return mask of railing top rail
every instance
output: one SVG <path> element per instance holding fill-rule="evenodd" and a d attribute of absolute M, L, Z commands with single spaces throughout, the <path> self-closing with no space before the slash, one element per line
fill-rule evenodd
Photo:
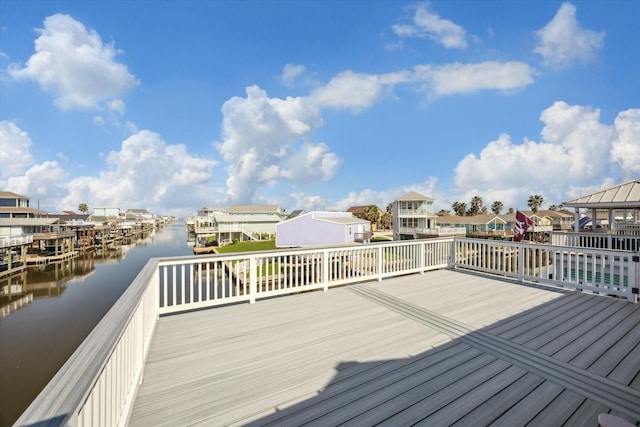
<path fill-rule="evenodd" d="M 416 239 L 403 241 L 373 242 L 364 244 L 360 243 L 348 243 L 340 245 L 327 245 L 309 246 L 302 248 L 286 248 L 264 251 L 235 253 L 196 255 L 190 255 L 162 258 L 158 258 L 158 262 L 160 266 L 178 262 L 187 262 L 196 259 L 200 261 L 205 261 L 209 259 L 215 260 L 225 259 L 234 260 L 255 257 L 259 258 L 273 256 L 304 254 L 316 253 L 322 251 L 332 252 L 356 249 L 364 249 L 378 247 L 406 246 L 418 243 L 433 243 L 447 241 L 452 242 L 455 237 L 438 237 L 440 238 L 422 239 Z"/>
<path fill-rule="evenodd" d="M 147 287 L 151 281 L 152 276 L 157 269 L 158 259 L 150 259 L 123 294 L 108 312 L 16 422 L 16 425 L 66 425 L 73 424 L 73 419 L 87 398 L 138 306 Z"/>
<path fill-rule="evenodd" d="M 561 252 L 579 252 L 589 254 L 598 254 L 609 253 L 625 255 L 629 255 L 630 251 L 616 249 L 604 248 L 599 248 L 579 247 L 571 246 L 555 245 L 544 243 L 524 242 L 502 241 L 468 238 L 455 238 L 456 241 L 462 241 L 475 243 L 481 245 L 489 245 L 524 248 L 539 249 Z"/>

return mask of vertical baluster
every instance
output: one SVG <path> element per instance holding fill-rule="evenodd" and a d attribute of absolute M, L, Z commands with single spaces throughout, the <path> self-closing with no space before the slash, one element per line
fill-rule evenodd
<path fill-rule="evenodd" d="M 213 266 L 213 299 L 217 301 L 218 299 L 218 289 L 219 285 L 218 274 L 218 261 L 214 261 Z M 207 270 L 209 270 L 209 266 L 207 266 Z"/>
<path fill-rule="evenodd" d="M 204 264 L 205 269 L 205 273 L 206 277 L 204 282 L 205 288 L 205 297 L 206 301 L 210 301 L 211 299 L 210 278 L 210 263 L 208 262 Z M 202 269 L 202 264 L 199 264 L 199 270 L 201 273 Z"/>
<path fill-rule="evenodd" d="M 202 268 L 202 263 L 197 261 L 191 264 L 191 275 L 197 277 L 196 284 L 198 288 L 198 301 L 201 302 L 203 301 L 203 291 Z M 204 298 L 207 299 L 206 289 L 204 293 Z"/>
<path fill-rule="evenodd" d="M 167 270 L 167 266 L 161 266 L 161 272 L 163 284 L 163 293 L 161 307 L 166 307 L 169 305 L 168 292 L 168 285 Z"/>
<path fill-rule="evenodd" d="M 177 294 L 177 289 L 176 270 L 176 266 L 171 264 L 170 269 L 171 267 L 172 279 L 172 300 L 173 304 L 171 305 L 175 306 L 178 304 L 177 299 L 178 301 Z"/>

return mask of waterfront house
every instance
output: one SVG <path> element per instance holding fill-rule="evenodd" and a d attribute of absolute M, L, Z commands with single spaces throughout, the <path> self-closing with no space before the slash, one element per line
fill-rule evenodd
<path fill-rule="evenodd" d="M 126 213 L 122 211 L 118 208 L 102 207 L 94 208 L 93 216 L 97 222 L 109 223 L 110 222 L 118 222 L 124 220 Z"/>
<path fill-rule="evenodd" d="M 46 216 L 47 212 L 42 210 L 30 207 L 30 200 L 28 197 L 11 192 L 5 191 L 0 191 L 0 218 L 34 218 Z"/>
<path fill-rule="evenodd" d="M 446 215 L 438 217 L 438 224 L 444 227 L 463 230 L 467 237 L 492 238 L 496 238 L 503 239 L 512 237 L 512 232 L 507 226 L 508 220 L 502 217 L 494 214 L 479 214 L 481 215 L 468 216 Z"/>
<path fill-rule="evenodd" d="M 209 237 L 214 237 L 218 243 L 228 243 L 234 240 L 242 241 L 247 240 L 259 240 L 263 238 L 271 238 L 275 232 L 276 225 L 286 217 L 285 211 L 277 205 L 271 204 L 263 205 L 231 205 L 227 208 L 206 207 L 199 210 L 194 220 L 194 232 L 199 240 Z"/>
<path fill-rule="evenodd" d="M 410 191 L 393 202 L 393 240 L 408 240 L 424 238 L 459 235 L 464 235 L 464 230 L 458 227 L 454 228 L 438 225 L 438 216 L 433 213 L 433 199 L 418 193 Z"/>
<path fill-rule="evenodd" d="M 574 214 L 564 209 L 555 211 L 553 210 L 538 210 L 536 214 L 548 218 L 551 224 L 553 232 L 554 231 L 571 230 L 573 226 L 574 222 Z M 522 211 L 528 215 L 533 211 Z"/>
<path fill-rule="evenodd" d="M 284 221 L 276 225 L 276 247 L 299 247 L 330 244 L 360 243 L 369 241 L 371 237 L 371 222 L 361 219 L 348 212 L 310 212 Z"/>
<path fill-rule="evenodd" d="M 0 264 L 2 264 L 2 276 L 7 276 L 19 273 L 31 262 L 38 262 L 41 258 L 37 255 L 46 254 L 52 254 L 60 258 L 74 257 L 73 248 L 75 241 L 75 235 L 60 229 L 61 221 L 57 218 L 48 218 L 48 212 L 30 207 L 30 198 L 13 192 L 3 191 L 0 194 Z"/>

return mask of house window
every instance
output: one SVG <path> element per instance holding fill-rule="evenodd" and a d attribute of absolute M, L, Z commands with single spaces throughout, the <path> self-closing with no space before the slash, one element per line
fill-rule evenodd
<path fill-rule="evenodd" d="M 414 228 L 415 228 L 419 226 L 418 222 L 418 218 L 401 218 L 401 227 Z"/>

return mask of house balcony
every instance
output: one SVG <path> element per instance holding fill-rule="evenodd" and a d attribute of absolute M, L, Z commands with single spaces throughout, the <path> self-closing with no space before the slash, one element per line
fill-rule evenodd
<path fill-rule="evenodd" d="M 435 214 L 427 209 L 401 209 L 396 213 L 398 217 L 434 217 L 438 217 Z"/>
<path fill-rule="evenodd" d="M 640 422 L 640 360 L 637 356 L 637 326 L 640 321 L 638 262 L 635 254 L 616 251 L 461 238 L 437 239 L 235 254 L 151 259 L 107 314 L 25 412 L 15 425 L 216 425 L 376 425 L 380 424 L 469 425 L 484 424 L 519 425 L 596 425 L 598 413 L 612 413 L 637 426 Z"/>

